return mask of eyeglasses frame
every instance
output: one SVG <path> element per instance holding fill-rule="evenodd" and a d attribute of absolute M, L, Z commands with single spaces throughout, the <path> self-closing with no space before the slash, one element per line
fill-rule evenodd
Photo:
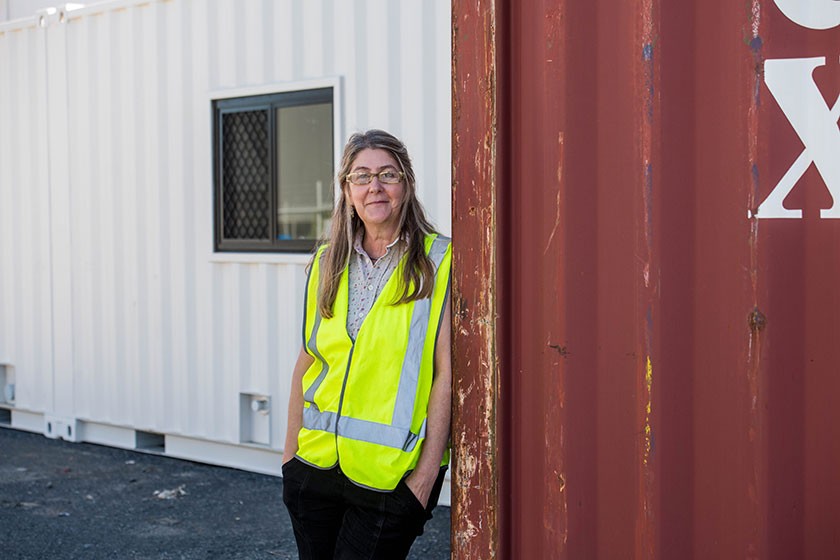
<path fill-rule="evenodd" d="M 398 171 L 391 169 L 385 169 L 378 173 L 366 172 L 371 175 L 371 180 L 366 183 L 357 183 L 350 179 L 351 175 L 356 175 L 360 173 L 366 173 L 364 172 L 359 172 L 349 173 L 345 175 L 345 180 L 351 184 L 359 186 L 364 186 L 368 185 L 373 181 L 373 177 L 375 177 L 383 184 L 397 184 L 403 181 L 406 175 L 403 171 Z M 387 182 L 382 180 L 381 175 L 384 173 L 393 173 L 394 171 L 400 178 L 394 182 Z"/>

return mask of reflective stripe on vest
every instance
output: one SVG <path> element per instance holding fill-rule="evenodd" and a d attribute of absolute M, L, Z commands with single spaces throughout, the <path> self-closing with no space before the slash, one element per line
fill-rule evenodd
<path fill-rule="evenodd" d="M 319 310 L 315 316 L 313 329 L 311 337 L 307 342 L 307 346 L 322 364 L 322 369 L 315 381 L 304 395 L 305 401 L 310 402 L 314 401 L 314 396 L 316 391 L 326 377 L 329 370 L 329 367 L 326 361 L 319 351 L 316 344 L 316 340 L 321 321 L 321 315 Z"/>
<path fill-rule="evenodd" d="M 321 319 L 320 311 L 316 310 L 312 332 L 306 345 L 324 365 L 318 376 L 305 392 L 304 399 L 310 405 L 303 410 L 303 427 L 312 430 L 328 431 L 349 439 L 367 442 L 411 452 L 419 440 L 425 437 L 426 425 L 425 419 L 418 434 L 410 431 L 419 379 L 422 357 L 431 311 L 431 297 L 414 301 L 407 348 L 403 360 L 391 424 L 385 424 L 338 415 L 334 412 L 320 411 L 314 401 L 315 394 L 327 376 L 328 366 L 317 348 L 317 334 Z M 445 256 L 450 239 L 439 235 L 432 243 L 428 254 L 436 272 Z"/>
<path fill-rule="evenodd" d="M 391 425 L 356 419 L 344 416 L 340 417 L 335 413 L 321 411 L 313 404 L 303 410 L 304 425 L 307 429 L 336 432 L 336 422 L 338 418 L 338 434 L 344 437 L 394 448 L 409 452 L 413 450 L 419 440 L 425 438 L 426 426 L 426 420 L 424 420 L 419 433 L 415 434 L 408 430 Z"/>

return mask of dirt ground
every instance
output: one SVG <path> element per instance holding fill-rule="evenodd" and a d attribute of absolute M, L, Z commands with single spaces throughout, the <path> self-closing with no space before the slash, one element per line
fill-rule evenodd
<path fill-rule="evenodd" d="M 292 529 L 282 501 L 282 479 L 275 477 L 84 443 L 70 443 L 3 427 L 0 431 L 0 558 L 5 560 L 28 559 L 46 560 L 75 559 L 297 559 Z M 449 559 L 450 509 L 438 506 L 423 535 L 415 543 L 410 558 L 417 560 Z"/>

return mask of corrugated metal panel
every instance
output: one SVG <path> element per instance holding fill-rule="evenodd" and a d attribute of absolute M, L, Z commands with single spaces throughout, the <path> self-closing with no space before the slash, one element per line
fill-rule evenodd
<path fill-rule="evenodd" d="M 48 140 L 46 101 L 46 46 L 42 30 L 37 27 L 35 17 L 17 26 L 0 30 L 0 152 L 0 251 L 0 294 L 3 304 L 0 310 L 0 363 L 14 366 L 17 379 L 27 378 L 27 383 L 17 383 L 16 405 L 22 409 L 45 410 L 53 407 L 52 365 L 53 355 L 51 290 L 49 174 L 42 155 Z"/>
<path fill-rule="evenodd" d="M 331 78 L 341 87 L 338 128 L 343 138 L 354 130 L 383 127 L 404 138 L 416 162 L 421 196 L 434 220 L 448 233 L 450 218 L 450 12 L 447 4 L 377 0 L 350 2 L 318 1 L 122 1 L 51 15 L 43 28 L 8 23 L 0 32 L 0 155 L 8 164 L 0 165 L 0 263 L 0 303 L 0 363 L 15 364 L 20 405 L 44 413 L 155 432 L 239 443 L 239 392 L 269 395 L 273 398 L 271 449 L 282 446 L 291 369 L 299 346 L 305 256 L 212 255 L 212 153 L 210 100 L 215 95 Z M 52 201 L 53 219 L 67 219 L 68 240 L 50 222 L 50 183 L 66 203 Z M 52 364 L 49 350 L 57 341 L 70 347 L 69 358 Z M 68 271 L 50 283 L 50 250 Z M 57 411 L 50 399 L 54 383 L 70 405 Z M 70 310 L 66 323 L 51 323 L 50 307 Z M 65 123 L 56 136 L 47 137 L 48 118 Z M 44 48 L 61 43 L 60 54 Z M 68 254 L 55 249 L 66 243 Z"/>
<path fill-rule="evenodd" d="M 53 0 L 0 0 L 0 21 L 32 18 L 36 11 L 42 9 L 59 4 Z"/>
<path fill-rule="evenodd" d="M 546 0 L 475 5 L 454 2 L 455 166 L 454 230 L 460 291 L 469 294 L 492 283 L 499 313 L 491 329 L 463 330 L 458 357 L 496 344 L 499 362 L 498 405 L 480 415 L 458 417 L 456 424 L 469 425 L 457 464 L 488 464 L 494 468 L 472 479 L 460 468 L 454 481 L 455 497 L 484 505 L 453 517 L 457 536 L 480 526 L 499 527 L 499 533 L 475 531 L 473 541 L 454 539 L 455 558 L 826 558 L 836 556 L 840 497 L 840 416 L 832 402 L 840 392 L 838 377 L 838 223 L 823 211 L 833 205 L 826 189 L 840 194 L 840 142 L 836 112 L 840 11 L 834 1 L 666 2 L 655 0 L 578 2 Z M 791 168 L 805 173 L 787 200 L 788 208 L 804 208 L 804 219 L 775 219 L 770 204 L 759 208 Z M 461 386 L 486 386 L 493 376 L 494 361 L 459 370 Z M 486 319 L 483 306 L 468 300 L 455 321 L 464 326 Z M 484 410 L 486 394 L 465 391 L 460 411 Z M 486 222 L 474 216 L 495 216 L 499 236 L 487 244 Z M 500 443 L 486 455 L 475 454 L 487 434 Z M 803 18 L 817 14 L 827 30 L 809 29 Z M 480 158 L 491 158 L 490 173 L 476 168 Z M 476 89 L 473 76 L 496 79 Z M 485 484 L 500 479 L 498 492 Z"/>

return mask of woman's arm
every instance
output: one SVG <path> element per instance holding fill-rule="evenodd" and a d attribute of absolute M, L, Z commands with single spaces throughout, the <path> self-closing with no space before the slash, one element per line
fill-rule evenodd
<path fill-rule="evenodd" d="M 406 483 L 421 503 L 426 506 L 436 479 L 439 473 L 441 461 L 449 441 L 451 414 L 451 307 L 448 297 L 435 350 L 434 378 L 429 399 L 426 435 L 421 453 L 416 467 L 406 480 Z"/>
<path fill-rule="evenodd" d="M 282 464 L 284 464 L 293 458 L 298 448 L 298 435 L 302 427 L 303 415 L 303 402 L 302 379 L 304 374 L 314 360 L 302 347 L 295 364 L 292 378 L 289 402 L 287 428 L 282 460 Z"/>

